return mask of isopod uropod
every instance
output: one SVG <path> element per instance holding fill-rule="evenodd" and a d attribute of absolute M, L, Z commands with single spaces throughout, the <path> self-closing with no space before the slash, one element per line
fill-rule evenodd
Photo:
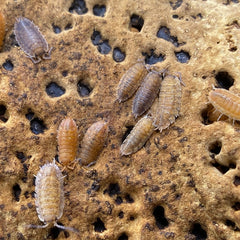
<path fill-rule="evenodd" d="M 154 128 L 153 122 L 151 118 L 147 116 L 144 116 L 139 120 L 130 133 L 121 145 L 120 150 L 121 155 L 129 155 L 136 152 L 140 149 L 142 148 L 142 147 L 150 137 L 154 131 L 155 126 Z"/>
<path fill-rule="evenodd" d="M 166 75 L 163 80 L 161 86 L 161 88 L 159 96 L 159 101 L 157 107 L 156 112 L 152 114 L 153 116 L 153 123 L 156 128 L 156 129 L 160 130 L 160 132 L 170 126 L 175 120 L 178 116 L 180 111 L 181 103 L 181 97 L 182 93 L 181 84 L 184 84 L 183 83 L 179 77 L 172 75 Z"/>
<path fill-rule="evenodd" d="M 86 165 L 90 166 L 91 165 L 95 162 L 103 148 L 105 144 L 107 138 L 108 132 L 108 123 L 103 121 L 98 121 L 90 126 L 84 136 L 82 142 L 81 147 L 80 158 L 80 162 L 82 165 Z"/>
<path fill-rule="evenodd" d="M 18 43 L 22 49 L 27 55 L 35 64 L 40 62 L 41 61 L 41 57 L 44 59 L 51 59 L 51 56 L 50 56 L 52 48 L 49 49 L 48 43 L 47 42 L 41 33 L 38 28 L 33 22 L 26 18 L 22 17 L 21 17 L 16 20 L 14 27 L 14 32 L 16 39 Z"/>
<path fill-rule="evenodd" d="M 75 232 L 79 232 L 76 229 L 69 227 L 62 226 L 57 223 L 57 220 L 60 219 L 63 213 L 64 205 L 64 199 L 63 176 L 60 170 L 56 164 L 54 159 L 53 163 L 48 163 L 42 166 L 37 174 L 35 182 L 35 201 L 37 213 L 39 218 L 45 225 L 33 225 L 27 226 L 33 228 L 46 228 L 49 224 L 53 223 L 57 227 L 61 229 L 68 230 Z"/>
<path fill-rule="evenodd" d="M 135 97 L 133 103 L 132 111 L 135 117 L 137 117 L 141 115 L 147 110 L 150 108 L 153 102 L 157 96 L 160 88 L 162 77 L 161 79 L 160 73 L 153 71 L 147 74 L 147 75 L 144 79 L 140 87 L 137 92 Z"/>
<path fill-rule="evenodd" d="M 136 91 L 140 85 L 143 77 L 147 74 L 148 71 L 147 70 L 143 62 L 138 62 L 128 69 L 124 75 L 122 77 L 119 83 L 117 91 L 117 98 L 119 102 L 123 102 L 130 98 Z"/>
<path fill-rule="evenodd" d="M 73 169 L 69 165 L 73 163 L 73 167 L 75 162 L 77 153 L 78 145 L 78 131 L 77 126 L 75 122 L 72 118 L 67 118 L 63 120 L 59 126 L 57 137 L 58 143 L 58 148 L 59 162 L 65 167 L 67 166 L 68 168 Z"/>
<path fill-rule="evenodd" d="M 215 109 L 221 113 L 221 114 L 218 119 L 220 119 L 222 115 L 225 115 L 232 119 L 234 120 L 232 121 L 239 120 L 240 120 L 240 98 L 239 96 L 234 94 L 227 90 L 218 88 L 215 88 L 211 91 L 210 92 L 208 98 L 210 103 L 214 106 Z"/>

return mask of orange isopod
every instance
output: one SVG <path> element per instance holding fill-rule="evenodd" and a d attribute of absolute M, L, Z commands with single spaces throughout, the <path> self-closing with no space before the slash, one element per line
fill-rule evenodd
<path fill-rule="evenodd" d="M 44 228 L 51 224 L 61 229 L 68 230 L 72 231 L 77 233 L 79 231 L 73 228 L 62 226 L 57 223 L 57 220 L 60 219 L 63 213 L 64 205 L 64 197 L 63 176 L 60 170 L 56 164 L 54 159 L 53 163 L 48 163 L 42 166 L 38 172 L 36 176 L 35 185 L 35 201 L 37 213 L 39 218 L 45 225 L 29 225 L 26 227 L 35 228 Z"/>
<path fill-rule="evenodd" d="M 154 125 L 160 132 L 168 127 L 173 123 L 174 123 L 179 114 L 181 105 L 181 99 L 182 91 L 181 84 L 184 84 L 183 83 L 179 77 L 172 75 L 166 75 L 163 80 L 161 86 L 161 88 L 159 96 L 159 101 L 157 107 L 156 113 L 152 113 L 153 119 L 153 123 Z"/>
<path fill-rule="evenodd" d="M 135 118 L 141 115 L 150 108 L 152 104 L 157 96 L 160 88 L 162 78 L 160 74 L 161 73 L 155 72 L 157 71 L 152 71 L 147 74 L 142 83 L 136 94 L 135 99 L 134 97 L 132 111 Z"/>
<path fill-rule="evenodd" d="M 102 121 L 98 121 L 90 126 L 87 131 L 82 141 L 80 153 L 80 164 L 89 166 L 95 163 L 95 162 L 102 150 L 105 144 L 107 138 L 108 132 L 108 125 L 106 122 Z"/>
<path fill-rule="evenodd" d="M 59 126 L 57 137 L 58 145 L 58 149 L 59 161 L 64 167 L 68 167 L 70 169 L 74 169 L 72 168 L 74 167 L 76 162 L 75 163 L 78 147 L 78 131 L 77 126 L 75 122 L 72 118 L 67 118 L 63 120 Z M 73 164 L 73 167 L 71 167 L 68 165 Z"/>
<path fill-rule="evenodd" d="M 238 120 L 239 122 L 240 118 L 240 98 L 239 96 L 234 94 L 227 90 L 219 88 L 215 88 L 211 91 L 210 92 L 208 98 L 210 103 L 214 106 L 215 109 L 221 113 L 218 119 L 219 120 L 223 114 L 224 115 L 225 115 L 232 119 L 234 120 L 232 121 Z"/>
<path fill-rule="evenodd" d="M 4 38 L 5 36 L 5 20 L 3 15 L 0 11 L 0 49 L 2 47 Z"/>
<path fill-rule="evenodd" d="M 117 98 L 119 102 L 123 102 L 130 98 L 136 91 L 140 85 L 143 77 L 148 73 L 148 72 L 143 62 L 138 62 L 128 69 L 127 71 L 122 77 L 119 83 L 117 90 Z"/>
<path fill-rule="evenodd" d="M 155 126 L 154 128 L 153 122 L 151 118 L 147 116 L 144 116 L 139 120 L 130 133 L 127 137 L 122 144 L 120 148 L 120 154 L 123 155 L 129 155 L 136 152 L 140 149 L 142 148 L 142 147 L 150 137 L 154 131 Z"/>

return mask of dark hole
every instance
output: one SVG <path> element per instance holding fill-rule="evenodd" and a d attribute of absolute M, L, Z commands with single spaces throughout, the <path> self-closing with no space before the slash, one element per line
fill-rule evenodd
<path fill-rule="evenodd" d="M 128 193 L 125 197 L 126 202 L 129 203 L 133 203 L 134 201 L 134 200 Z"/>
<path fill-rule="evenodd" d="M 12 64 L 11 60 L 6 60 L 2 65 L 4 69 L 8 71 L 12 71 L 14 67 L 13 62 Z"/>
<path fill-rule="evenodd" d="M 157 33 L 157 37 L 160 38 L 161 38 L 172 43 L 177 47 L 179 46 L 178 40 L 177 37 L 171 36 L 170 31 L 170 29 L 165 26 L 161 26 L 158 31 Z"/>
<path fill-rule="evenodd" d="M 104 5 L 95 5 L 93 8 L 93 14 L 97 16 L 104 17 L 106 10 L 106 6 Z"/>
<path fill-rule="evenodd" d="M 83 0 L 74 0 L 70 8 L 69 7 L 69 12 L 73 13 L 74 11 L 78 14 L 81 15 L 87 13 L 88 9 L 86 7 L 85 1 Z"/>
<path fill-rule="evenodd" d="M 135 217 L 134 216 L 130 216 L 129 220 L 132 221 L 136 220 L 135 219 Z"/>
<path fill-rule="evenodd" d="M 240 209 L 240 202 L 235 202 L 233 206 L 232 207 L 235 211 L 239 211 Z"/>
<path fill-rule="evenodd" d="M 21 189 L 19 185 L 20 184 L 15 184 L 12 189 L 13 190 L 13 194 L 15 201 L 19 202 L 20 199 L 19 198 L 21 193 Z"/>
<path fill-rule="evenodd" d="M 23 152 L 16 152 L 16 156 L 20 161 L 21 159 L 21 163 L 24 163 L 26 160 L 27 159 Z"/>
<path fill-rule="evenodd" d="M 113 57 L 114 61 L 119 62 L 125 61 L 124 60 L 126 56 L 125 53 L 120 50 L 120 48 L 116 47 L 115 49 L 114 47 L 113 53 Z"/>
<path fill-rule="evenodd" d="M 98 48 L 97 48 L 100 53 L 103 54 L 107 54 L 111 51 L 111 47 L 108 42 L 108 40 L 104 40 L 103 42 L 98 44 Z"/>
<path fill-rule="evenodd" d="M 215 77 L 218 87 L 219 87 L 229 90 L 229 88 L 234 84 L 234 80 L 233 77 L 228 74 L 228 72 L 218 72 Z"/>
<path fill-rule="evenodd" d="M 122 236 L 119 236 L 118 240 L 128 240 L 128 236 L 124 233 L 122 234 L 120 235 Z"/>
<path fill-rule="evenodd" d="M 214 154 L 216 154 L 216 155 L 220 153 L 222 145 L 223 144 L 219 141 L 214 141 L 216 142 L 211 143 L 209 147 L 209 151 Z"/>
<path fill-rule="evenodd" d="M 239 229 L 234 222 L 228 219 L 225 221 L 225 225 L 229 227 L 233 230 L 235 231 L 239 231 Z"/>
<path fill-rule="evenodd" d="M 57 84 L 58 83 L 52 82 L 50 83 L 46 86 L 46 90 L 47 94 L 51 97 L 59 97 L 65 93 L 65 89 Z"/>
<path fill-rule="evenodd" d="M 182 63 L 186 63 L 190 60 L 190 56 L 189 53 L 182 50 L 179 52 L 175 52 L 176 57 L 178 61 Z"/>
<path fill-rule="evenodd" d="M 110 197 L 112 196 L 120 193 L 120 187 L 118 183 L 113 183 L 109 184 L 109 185 L 108 189 L 104 191 L 104 193 L 108 193 Z"/>
<path fill-rule="evenodd" d="M 0 105 L 0 120 L 3 122 L 7 122 L 8 118 L 7 110 L 5 106 L 4 105 Z"/>
<path fill-rule="evenodd" d="M 183 1 L 184 0 L 174 0 L 170 1 L 170 4 L 173 10 L 175 10 L 180 7 Z"/>
<path fill-rule="evenodd" d="M 103 222 L 102 222 L 100 218 L 97 218 L 97 221 L 93 223 L 95 232 L 102 232 L 106 230 L 106 229 Z"/>
<path fill-rule="evenodd" d="M 52 26 L 53 28 L 54 33 L 58 34 L 61 33 L 61 28 L 60 27 L 53 24 Z"/>
<path fill-rule="evenodd" d="M 236 165 L 232 163 L 230 164 L 228 165 L 230 166 L 225 166 L 218 163 L 219 162 L 213 162 L 215 163 L 211 163 L 213 167 L 217 168 L 222 174 L 224 174 L 229 171 L 230 167 L 232 169 L 236 168 Z"/>
<path fill-rule="evenodd" d="M 144 23 L 144 19 L 141 17 L 135 14 L 132 14 L 130 20 L 130 29 L 133 28 L 137 29 L 138 31 L 139 32 L 140 32 L 142 28 Z"/>
<path fill-rule="evenodd" d="M 92 90 L 92 88 L 90 86 L 83 83 L 82 80 L 80 80 L 77 85 L 77 90 L 79 94 L 81 97 L 85 97 L 89 96 Z"/>
<path fill-rule="evenodd" d="M 30 123 L 30 129 L 33 133 L 37 135 L 44 132 L 45 129 L 47 129 L 43 121 L 38 118 L 35 118 L 31 120 Z"/>
<path fill-rule="evenodd" d="M 142 55 L 145 56 L 145 62 L 146 64 L 150 64 L 150 65 L 154 64 L 158 62 L 161 62 L 165 60 L 165 55 L 164 55 L 160 53 L 159 55 L 155 54 L 153 49 L 151 49 L 150 52 L 150 54 L 143 52 Z"/>
<path fill-rule="evenodd" d="M 213 121 L 210 121 L 209 118 L 209 107 L 205 108 L 204 110 L 202 110 L 201 114 L 202 118 L 202 122 L 204 125 L 208 125 L 213 123 Z"/>
<path fill-rule="evenodd" d="M 163 229 L 167 227 L 168 227 L 169 224 L 167 219 L 165 217 L 164 208 L 162 206 L 158 206 L 154 208 L 153 214 L 155 218 L 156 224 L 159 229 Z"/>
<path fill-rule="evenodd" d="M 91 37 L 91 40 L 94 46 L 95 45 L 96 46 L 97 45 L 101 42 L 102 36 L 101 38 L 101 33 L 99 31 L 95 31 L 95 29 Z"/>
<path fill-rule="evenodd" d="M 179 16 L 177 15 L 172 15 L 172 18 L 177 19 L 178 19 Z"/>
<path fill-rule="evenodd" d="M 72 29 L 72 25 L 73 24 L 69 23 L 65 26 L 65 29 L 66 31 Z"/>
<path fill-rule="evenodd" d="M 122 204 L 123 202 L 122 198 L 119 196 L 117 196 L 116 200 L 115 198 L 115 203 L 118 205 Z"/>
<path fill-rule="evenodd" d="M 124 212 L 122 211 L 120 211 L 118 215 L 118 216 L 121 220 L 124 216 Z"/>
<path fill-rule="evenodd" d="M 237 51 L 237 46 L 233 46 L 235 47 L 232 47 L 228 50 L 232 52 L 233 52 Z"/>
<path fill-rule="evenodd" d="M 234 184 L 235 186 L 239 186 L 240 184 L 240 177 L 239 176 L 235 176 L 234 179 Z"/>
<path fill-rule="evenodd" d="M 189 232 L 196 237 L 196 240 L 203 240 L 207 239 L 207 234 L 205 230 L 203 229 L 202 228 L 200 224 L 199 223 L 195 223 L 192 227 L 191 231 Z"/>
<path fill-rule="evenodd" d="M 127 129 L 122 138 L 122 144 L 123 142 L 130 133 L 134 126 L 126 126 Z"/>
<path fill-rule="evenodd" d="M 62 71 L 62 76 L 65 77 L 68 75 L 68 71 L 67 70 L 63 70 L 65 71 Z"/>
<path fill-rule="evenodd" d="M 29 109 L 27 114 L 24 116 L 30 121 L 33 119 L 34 115 L 34 113 Z"/>

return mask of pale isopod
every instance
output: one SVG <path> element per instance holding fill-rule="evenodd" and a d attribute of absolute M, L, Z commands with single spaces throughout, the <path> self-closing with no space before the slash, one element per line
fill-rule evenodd
<path fill-rule="evenodd" d="M 143 62 L 138 62 L 128 69 L 127 71 L 122 77 L 119 83 L 117 91 L 117 98 L 119 102 L 123 102 L 130 98 L 136 91 L 140 85 L 143 77 L 148 73 L 146 72 L 148 72 Z"/>
<path fill-rule="evenodd" d="M 147 116 L 145 116 L 139 120 L 130 133 L 121 145 L 120 150 L 121 155 L 129 155 L 136 152 L 140 149 L 142 148 L 142 147 L 150 137 L 154 131 L 155 126 L 154 128 L 153 122 L 151 118 Z"/>
<path fill-rule="evenodd" d="M 239 120 L 240 120 L 240 98 L 239 96 L 234 94 L 227 90 L 218 88 L 215 88 L 211 91 L 210 92 L 208 98 L 210 103 L 213 105 L 215 109 L 219 111 L 221 114 L 218 119 L 220 119 L 222 115 L 225 115 L 232 119 L 234 120 L 232 121 Z"/>
<path fill-rule="evenodd" d="M 144 79 L 140 87 L 137 92 L 135 97 L 133 103 L 132 111 L 135 117 L 137 117 L 141 115 L 150 108 L 153 102 L 157 96 L 160 88 L 162 77 L 161 79 L 160 73 L 153 71 L 148 73 L 146 77 Z"/>
<path fill-rule="evenodd" d="M 41 61 L 41 57 L 44 59 L 51 59 L 51 56 L 50 56 L 52 48 L 49 49 L 48 44 L 36 25 L 33 22 L 26 18 L 22 17 L 21 17 L 16 20 L 14 27 L 14 32 L 16 39 L 18 43 L 22 49 L 27 55 L 35 64 L 40 62 Z"/>
<path fill-rule="evenodd" d="M 152 114 L 153 116 L 153 123 L 156 128 L 156 129 L 160 130 L 160 132 L 168 127 L 173 123 L 174 123 L 179 114 L 181 105 L 181 98 L 182 92 L 181 83 L 181 78 L 172 75 L 169 75 L 165 76 L 162 82 L 159 97 L 159 101 L 158 103 L 156 112 Z"/>
<path fill-rule="evenodd" d="M 0 11 L 0 49 L 2 47 L 4 38 L 5 36 L 5 20 L 3 15 Z"/>
<path fill-rule="evenodd" d="M 74 162 L 76 158 L 78 146 L 78 131 L 77 126 L 75 122 L 72 118 L 67 118 L 63 120 L 59 126 L 57 138 L 58 142 L 58 150 L 59 160 L 62 165 L 71 169 L 74 169 L 69 166 L 72 162 L 74 167 Z"/>
<path fill-rule="evenodd" d="M 59 225 L 57 222 L 61 217 L 63 213 L 64 205 L 64 199 L 63 176 L 60 170 L 56 164 L 54 159 L 53 163 L 48 163 L 42 166 L 37 174 L 35 182 L 35 201 L 37 213 L 39 218 L 45 225 L 30 225 L 27 227 L 36 228 L 44 228 L 51 224 L 61 229 L 68 230 L 75 232 L 79 232 L 76 229 Z"/>
<path fill-rule="evenodd" d="M 95 162 L 103 148 L 105 144 L 107 138 L 108 132 L 108 125 L 106 122 L 102 121 L 98 121 L 90 126 L 87 131 L 83 138 L 81 146 L 80 159 L 80 163 L 83 165 L 91 165 Z"/>

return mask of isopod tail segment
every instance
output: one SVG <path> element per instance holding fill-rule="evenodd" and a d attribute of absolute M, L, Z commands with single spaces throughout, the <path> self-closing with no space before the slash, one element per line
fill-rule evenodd
<path fill-rule="evenodd" d="M 79 235 L 79 230 L 76 229 L 71 227 L 68 227 L 60 225 L 56 222 L 55 221 L 54 226 L 60 229 L 70 231 L 75 233 Z M 26 228 L 41 229 L 45 228 L 49 226 L 49 223 L 44 224 L 46 225 L 36 225 L 32 224 L 28 225 L 25 225 Z"/>

